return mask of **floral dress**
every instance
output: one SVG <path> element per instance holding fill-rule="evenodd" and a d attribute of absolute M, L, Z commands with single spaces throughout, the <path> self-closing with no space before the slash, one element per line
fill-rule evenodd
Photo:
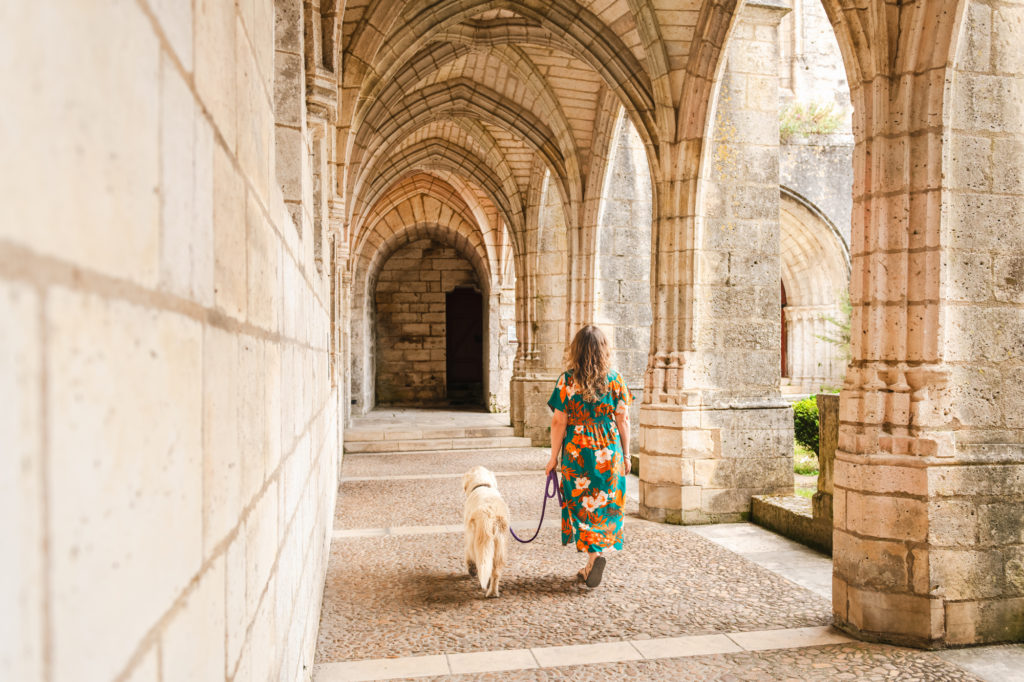
<path fill-rule="evenodd" d="M 632 403 L 632 397 L 624 381 L 616 371 L 609 373 L 607 390 L 593 402 L 586 402 L 577 392 L 571 372 L 566 372 L 560 377 L 548 402 L 550 408 L 566 412 L 568 419 L 561 457 L 562 489 L 566 505 L 562 508 L 562 545 L 574 540 L 578 551 L 597 551 L 622 548 L 622 530 L 626 491 L 622 448 L 614 414 L 619 407 Z"/>

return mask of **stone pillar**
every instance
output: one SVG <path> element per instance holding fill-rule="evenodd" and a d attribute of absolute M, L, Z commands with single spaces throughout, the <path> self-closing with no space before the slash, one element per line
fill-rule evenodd
<path fill-rule="evenodd" d="M 855 94 L 857 139 L 851 286 L 853 359 L 841 397 L 839 442 L 835 465 L 833 605 L 836 625 L 864 639 L 933 648 L 1024 639 L 1024 401 L 1021 339 L 1024 334 L 1024 185 L 1020 160 L 1024 154 L 1024 57 L 1024 5 L 966 2 L 964 14 L 950 12 L 944 2 L 921 2 L 914 12 L 927 12 L 888 49 L 907 57 L 896 64 L 905 71 L 885 75 Z"/>
<path fill-rule="evenodd" d="M 531 193 L 527 232 L 528 253 L 524 254 L 526 276 L 521 287 L 517 279 L 517 303 L 523 310 L 516 316 L 521 321 L 518 348 L 510 387 L 511 419 L 516 435 L 528 437 L 538 446 L 549 445 L 551 413 L 547 403 L 557 378 L 564 368 L 569 309 L 569 243 L 561 195 L 546 171 Z"/>
<path fill-rule="evenodd" d="M 818 519 L 826 519 L 831 526 L 833 519 L 833 475 L 839 428 L 839 394 L 818 394 L 816 400 L 819 417 L 819 449 L 818 454 L 819 472 L 816 492 L 813 497 L 813 518 Z"/>
<path fill-rule="evenodd" d="M 494 287 L 489 296 L 487 319 L 487 327 L 484 339 L 487 368 L 485 375 L 485 386 L 486 406 L 490 412 L 508 412 L 510 408 L 510 397 L 509 393 L 513 370 L 513 361 L 516 345 L 510 336 L 509 329 L 515 325 L 514 312 L 514 302 L 515 298 L 514 277 L 508 277 L 513 281 L 500 283 Z"/>
<path fill-rule="evenodd" d="M 713 137 L 705 143 L 703 197 L 691 235 L 680 229 L 678 240 L 693 239 L 694 281 L 679 287 L 679 301 L 657 301 L 655 316 L 673 315 L 690 327 L 675 341 L 676 328 L 656 321 L 655 331 L 670 338 L 656 338 L 649 362 L 639 433 L 641 515 L 650 519 L 686 524 L 737 521 L 749 517 L 752 495 L 792 493 L 793 422 L 791 409 L 780 396 L 780 254 L 778 134 L 778 22 L 789 9 L 777 2 L 747 2 L 728 45 L 726 70 L 718 94 Z M 659 248 L 655 257 L 680 259 Z M 691 308 L 691 320 L 675 311 Z M 657 263 L 657 272 L 665 271 L 664 263 Z"/>

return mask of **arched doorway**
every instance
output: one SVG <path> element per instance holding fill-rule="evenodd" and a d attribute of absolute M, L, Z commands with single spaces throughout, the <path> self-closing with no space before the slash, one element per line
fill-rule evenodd
<path fill-rule="evenodd" d="M 481 292 L 469 287 L 458 287 L 445 294 L 446 352 L 446 396 L 449 403 L 455 405 L 479 405 L 483 404 L 484 384 L 483 366 L 484 362 L 483 343 L 484 328 L 483 319 L 483 298 Z"/>
<path fill-rule="evenodd" d="M 783 188 L 780 201 L 780 244 L 782 287 L 782 365 L 783 391 L 796 394 L 816 392 L 824 386 L 840 386 L 845 370 L 848 350 L 835 341 L 843 322 L 842 303 L 848 290 L 849 274 L 848 256 L 841 238 L 819 211 Z"/>
<path fill-rule="evenodd" d="M 452 367 L 465 387 L 460 395 L 460 403 L 465 404 L 471 395 L 477 404 L 481 404 L 483 395 L 483 318 L 484 308 L 479 276 L 471 263 L 455 248 L 430 238 L 410 242 L 398 249 L 384 262 L 377 279 L 373 297 L 374 381 L 377 404 L 395 406 L 427 406 L 442 405 L 448 402 L 448 374 Z M 447 328 L 454 323 L 461 354 L 470 354 L 473 360 L 460 358 L 452 365 L 449 353 L 450 335 Z M 475 363 L 475 373 L 468 370 L 470 362 Z M 450 310 L 456 313 L 454 319 L 449 318 Z"/>

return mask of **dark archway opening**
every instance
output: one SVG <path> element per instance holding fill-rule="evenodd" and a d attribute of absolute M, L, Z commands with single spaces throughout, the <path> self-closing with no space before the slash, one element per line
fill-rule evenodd
<path fill-rule="evenodd" d="M 459 287 L 446 294 L 445 318 L 446 322 L 446 390 L 448 403 L 458 405 L 482 405 L 484 392 L 483 387 L 483 299 L 481 293 L 471 288 Z"/>
<path fill-rule="evenodd" d="M 783 282 L 781 285 L 781 377 L 786 378 L 789 374 L 787 363 L 788 341 L 788 334 L 786 317 L 787 297 L 785 286 Z"/>

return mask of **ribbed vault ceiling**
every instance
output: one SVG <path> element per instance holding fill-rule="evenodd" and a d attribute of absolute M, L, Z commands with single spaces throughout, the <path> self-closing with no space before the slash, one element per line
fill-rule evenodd
<path fill-rule="evenodd" d="M 671 83 L 670 68 L 682 73 L 701 2 L 697 0 L 530 0 L 526 1 L 434 0 L 349 0 L 343 17 L 343 102 L 340 126 L 344 163 L 340 176 L 352 227 L 352 246 L 366 241 L 359 236 L 381 212 L 374 207 L 396 186 L 415 176 L 432 175 L 444 181 L 439 185 L 462 195 L 475 221 L 490 220 L 490 225 L 476 225 L 480 231 L 509 229 L 514 249 L 524 229 L 529 195 L 547 171 L 562 200 L 568 224 L 578 225 L 586 199 L 600 187 L 604 160 L 602 136 L 609 137 L 619 106 L 624 107 L 650 149 L 675 128 L 673 99 L 680 97 L 682 82 Z"/>

